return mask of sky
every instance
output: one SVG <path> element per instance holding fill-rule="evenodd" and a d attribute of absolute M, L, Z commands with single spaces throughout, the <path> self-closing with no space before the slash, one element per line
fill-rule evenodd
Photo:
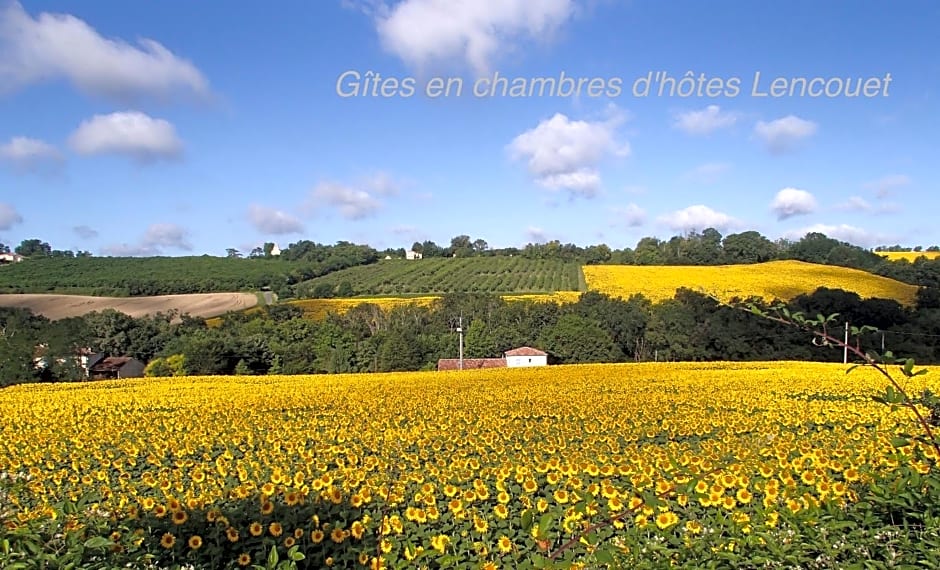
<path fill-rule="evenodd" d="M 502 248 L 546 241 L 631 248 L 645 235 L 663 238 L 713 227 L 725 235 L 755 229 L 771 239 L 796 239 L 813 230 L 862 246 L 940 244 L 936 210 L 940 202 L 940 58 L 940 4 L 929 0 L 892 3 L 800 0 L 776 3 L 624 0 L 374 0 L 149 2 L 105 0 L 90 2 L 0 0 L 0 242 L 12 245 L 36 237 L 59 249 L 86 250 L 96 255 L 224 255 L 228 247 L 245 253 L 266 242 L 365 242 L 379 249 L 404 247 L 429 239 L 443 245 L 462 233 Z"/>

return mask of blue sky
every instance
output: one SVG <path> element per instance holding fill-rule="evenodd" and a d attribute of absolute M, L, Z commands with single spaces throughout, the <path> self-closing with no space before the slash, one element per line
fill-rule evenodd
<path fill-rule="evenodd" d="M 329 244 L 343 239 L 385 248 L 467 234 L 499 248 L 546 240 L 631 248 L 643 236 L 664 237 L 709 227 L 728 233 L 754 229 L 773 239 L 817 231 L 864 246 L 940 244 L 936 215 L 939 160 L 940 4 L 926 0 L 883 3 L 793 1 L 784 3 L 584 0 L 334 0 L 276 2 L 266 9 L 250 2 L 0 2 L 0 241 L 13 245 L 36 236 L 61 249 L 89 250 L 98 255 L 223 255 L 230 246 L 246 251 L 269 240 L 283 246 L 304 238 Z M 535 78 L 559 81 L 562 75 L 583 80 L 578 93 L 558 92 Z M 387 81 L 379 86 L 337 81 L 345 72 L 378 74 Z M 435 78 L 461 80 L 462 91 L 429 96 Z M 496 74 L 515 82 L 515 93 L 484 92 Z M 688 72 L 697 81 L 691 94 L 679 82 Z M 652 77 L 649 94 L 633 91 L 645 77 Z M 775 77 L 784 96 L 768 95 Z M 676 81 L 673 94 L 656 73 Z"/>

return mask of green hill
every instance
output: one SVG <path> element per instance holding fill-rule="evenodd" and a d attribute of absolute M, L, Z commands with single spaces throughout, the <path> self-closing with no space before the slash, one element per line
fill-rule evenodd
<path fill-rule="evenodd" d="M 580 264 L 555 260 L 536 260 L 519 257 L 495 257 L 435 258 L 415 260 L 391 259 L 368 265 L 349 268 L 307 281 L 296 286 L 296 297 L 301 298 L 308 297 L 400 295 L 437 294 L 455 292 L 520 293 L 531 292 L 579 291 Z"/>

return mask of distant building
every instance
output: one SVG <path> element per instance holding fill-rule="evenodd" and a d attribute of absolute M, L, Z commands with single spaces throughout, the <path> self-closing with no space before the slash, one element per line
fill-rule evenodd
<path fill-rule="evenodd" d="M 0 253 L 0 265 L 16 263 L 23 261 L 24 257 L 21 255 L 14 253 Z"/>
<path fill-rule="evenodd" d="M 518 367 L 541 366 L 546 366 L 548 353 L 528 346 L 509 350 L 504 353 L 507 367 Z"/>
<path fill-rule="evenodd" d="M 412 250 L 408 250 L 407 252 L 406 250 L 406 259 L 411 260 L 418 259 L 422 259 L 422 253 L 416 252 Z"/>
<path fill-rule="evenodd" d="M 548 353 L 531 347 L 521 347 L 504 352 L 504 358 L 463 358 L 463 369 L 503 368 L 508 367 L 519 367 L 546 366 Z M 437 367 L 438 371 L 447 370 L 460 370 L 460 360 L 456 358 L 439 359 Z"/>
<path fill-rule="evenodd" d="M 132 357 L 126 356 L 119 357 L 105 357 L 89 367 L 89 377 L 94 380 L 107 379 L 117 379 L 141 377 L 144 375 L 144 363 Z"/>
<path fill-rule="evenodd" d="M 503 358 L 463 358 L 463 369 L 505 368 L 506 366 L 506 360 Z M 456 358 L 449 358 L 438 360 L 438 371 L 447 370 L 460 370 L 460 360 Z"/>
<path fill-rule="evenodd" d="M 271 257 L 272 256 L 278 256 L 281 254 L 281 250 L 277 244 L 275 243 L 272 248 L 270 252 Z"/>

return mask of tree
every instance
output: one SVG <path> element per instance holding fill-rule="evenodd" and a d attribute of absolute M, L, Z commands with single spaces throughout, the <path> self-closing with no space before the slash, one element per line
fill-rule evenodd
<path fill-rule="evenodd" d="M 22 241 L 20 245 L 16 247 L 15 252 L 16 253 L 25 257 L 36 256 L 50 256 L 52 251 L 51 245 L 38 239 L 28 239 Z"/>
<path fill-rule="evenodd" d="M 725 261 L 732 264 L 741 263 L 756 263 L 769 261 L 776 258 L 777 248 L 774 243 L 756 231 L 747 231 L 742 233 L 732 234 L 725 237 L 722 244 Z"/>
<path fill-rule="evenodd" d="M 231 258 L 241 258 L 242 256 L 238 249 L 232 248 L 227 248 L 226 251 L 226 257 Z"/>
<path fill-rule="evenodd" d="M 548 352 L 561 363 L 587 363 L 615 362 L 623 360 L 623 354 L 617 346 L 610 334 L 593 321 L 584 317 L 573 314 L 568 314 L 560 317 L 554 326 L 543 330 L 539 337 L 539 344 Z"/>
<path fill-rule="evenodd" d="M 471 238 L 466 235 L 460 235 L 452 238 L 450 247 L 451 253 L 459 257 L 467 257 L 473 254 L 473 248 Z"/>
<path fill-rule="evenodd" d="M 256 247 L 251 250 L 251 251 L 249 255 L 249 258 L 259 258 L 264 256 L 264 250 L 260 247 Z"/>
<path fill-rule="evenodd" d="M 272 257 L 272 253 L 274 249 L 275 245 L 273 242 L 267 242 L 263 244 L 262 252 L 263 250 L 263 256 L 267 258 Z"/>
<path fill-rule="evenodd" d="M 472 244 L 473 251 L 478 254 L 485 252 L 489 248 L 488 243 L 484 240 L 480 238 L 474 240 Z"/>
<path fill-rule="evenodd" d="M 6 253 L 10 253 L 10 249 L 9 246 L 1 242 L 0 243 L 0 254 Z"/>

